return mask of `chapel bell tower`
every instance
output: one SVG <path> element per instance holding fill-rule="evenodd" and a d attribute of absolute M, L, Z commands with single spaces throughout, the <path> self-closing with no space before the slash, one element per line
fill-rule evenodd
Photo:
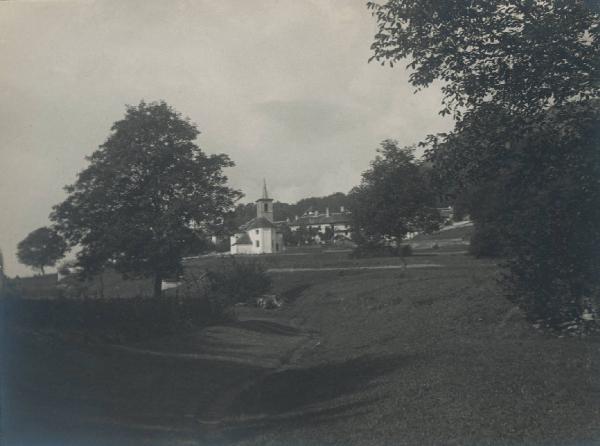
<path fill-rule="evenodd" d="M 263 217 L 273 223 L 273 199 L 269 198 L 268 195 L 266 183 L 266 180 L 263 180 L 263 190 L 262 197 L 256 201 L 257 209 L 257 218 Z"/>

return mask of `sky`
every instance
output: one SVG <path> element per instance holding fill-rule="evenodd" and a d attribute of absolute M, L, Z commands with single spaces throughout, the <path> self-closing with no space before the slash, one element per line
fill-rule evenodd
<path fill-rule="evenodd" d="M 50 209 L 65 198 L 64 189 L 87 164 L 85 159 L 107 138 L 112 123 L 124 117 L 125 104 L 163 100 L 196 123 L 201 133 L 196 143 L 207 153 L 227 153 L 237 165 L 227 171 L 231 185 L 245 192 L 244 202 L 258 199 L 264 177 L 267 181 L 271 197 L 280 201 L 293 202 L 306 197 L 347 191 L 360 182 L 360 174 L 367 168 L 380 141 L 390 137 L 405 145 L 416 143 L 429 134 L 448 130 L 452 123 L 439 115 L 441 92 L 437 85 L 416 94 L 408 81 L 410 73 L 401 66 L 391 67 L 368 61 L 376 23 L 362 0 L 224 0 L 10 1 L 0 2 L 0 199 L 0 244 L 8 276 L 32 274 L 30 269 L 16 262 L 16 244 L 35 228 L 49 224 Z"/>

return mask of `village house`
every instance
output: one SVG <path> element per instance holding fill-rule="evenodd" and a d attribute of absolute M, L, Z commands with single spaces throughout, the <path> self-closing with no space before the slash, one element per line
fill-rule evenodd
<path fill-rule="evenodd" d="M 296 218 L 288 223 L 291 231 L 295 232 L 302 228 L 307 230 L 316 232 L 316 241 L 320 241 L 322 235 L 326 234 L 329 228 L 331 238 L 336 240 L 343 239 L 350 239 L 351 235 L 351 231 L 352 215 L 341 205 L 340 211 L 331 213 L 328 207 L 325 212 L 309 209 L 301 216 Z"/>
<path fill-rule="evenodd" d="M 240 227 L 238 231 L 230 239 L 230 254 L 265 254 L 281 252 L 285 249 L 282 230 L 274 223 L 273 204 L 273 199 L 268 196 L 266 182 L 263 182 L 263 196 L 256 201 L 257 216 Z"/>

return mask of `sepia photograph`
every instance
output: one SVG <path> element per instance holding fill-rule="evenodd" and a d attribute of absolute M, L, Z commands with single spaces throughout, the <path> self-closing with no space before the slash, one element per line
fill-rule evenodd
<path fill-rule="evenodd" d="M 0 446 L 600 446 L 600 0 L 0 0 Z"/>

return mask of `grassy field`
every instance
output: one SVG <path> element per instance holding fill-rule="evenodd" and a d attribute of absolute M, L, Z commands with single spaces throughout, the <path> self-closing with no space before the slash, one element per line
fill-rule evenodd
<path fill-rule="evenodd" d="M 535 332 L 502 294 L 495 281 L 499 271 L 494 262 L 469 258 L 458 245 L 436 250 L 422 250 L 409 259 L 409 264 L 438 265 L 424 268 L 284 272 L 280 269 L 398 265 L 399 260 L 388 258 L 353 260 L 346 253 L 317 250 L 262 257 L 272 274 L 276 293 L 284 297 L 286 304 L 278 310 L 238 307 L 238 321 L 192 333 L 118 346 L 72 342 L 29 332 L 4 333 L 2 426 L 4 445 L 119 445 L 124 444 L 189 445 L 578 445 L 600 444 L 600 342 L 593 339 L 560 338 Z M 201 270 L 218 260 L 205 258 L 190 261 L 187 267 Z"/>

